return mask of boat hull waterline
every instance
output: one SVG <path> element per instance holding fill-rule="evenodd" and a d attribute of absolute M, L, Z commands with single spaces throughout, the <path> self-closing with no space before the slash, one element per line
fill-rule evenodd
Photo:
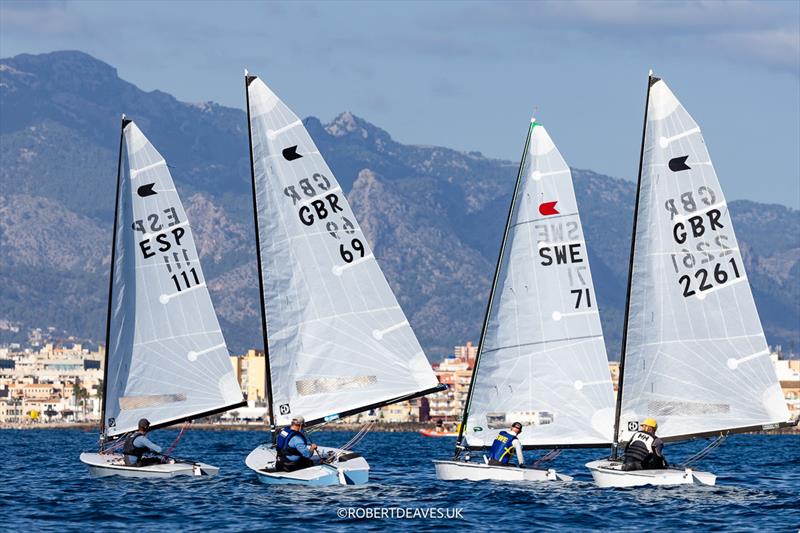
<path fill-rule="evenodd" d="M 158 464 L 138 467 L 125 465 L 122 454 L 103 454 L 86 452 L 80 455 L 80 460 L 88 466 L 90 474 L 94 477 L 118 476 L 132 478 L 150 479 L 169 478 L 180 476 L 207 477 L 216 475 L 219 471 L 218 467 L 198 462 L 178 462 L 170 464 Z"/>
<path fill-rule="evenodd" d="M 369 479 L 369 464 L 363 457 L 355 453 L 334 448 L 324 447 L 318 447 L 321 456 L 326 456 L 331 452 L 341 458 L 329 464 L 321 464 L 292 472 L 274 471 L 277 455 L 275 448 L 265 444 L 253 450 L 247 457 L 245 462 L 248 467 L 255 471 L 260 481 L 265 484 L 287 484 L 321 486 L 342 485 L 359 485 L 366 484 Z"/>
<path fill-rule="evenodd" d="M 657 486 L 681 485 L 690 484 L 715 485 L 716 475 L 708 472 L 696 471 L 690 468 L 674 468 L 650 470 L 622 471 L 622 461 L 598 460 L 587 463 L 586 467 L 590 470 L 596 485 L 602 488 L 621 487 L 633 487 L 650 485 Z"/>
<path fill-rule="evenodd" d="M 450 437 L 454 438 L 458 437 L 458 432 L 449 432 L 439 431 L 427 429 L 420 429 L 419 432 L 422 436 L 427 437 L 439 438 L 440 437 Z"/>
<path fill-rule="evenodd" d="M 434 460 L 437 478 L 441 480 L 450 481 L 458 480 L 479 481 L 489 480 L 502 481 L 572 481 L 572 477 L 557 473 L 554 469 L 521 468 L 514 466 L 496 466 L 483 463 L 465 461 L 443 460 Z"/>

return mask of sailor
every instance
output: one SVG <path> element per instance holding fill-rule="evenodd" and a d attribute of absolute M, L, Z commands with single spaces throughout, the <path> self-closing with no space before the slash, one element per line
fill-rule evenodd
<path fill-rule="evenodd" d="M 505 431 L 500 431 L 494 441 L 490 450 L 489 465 L 497 466 L 502 465 L 507 465 L 514 452 L 516 453 L 517 462 L 519 467 L 524 467 L 524 458 L 522 446 L 518 437 L 523 425 L 519 422 L 514 422 L 509 432 Z"/>
<path fill-rule="evenodd" d="M 163 449 L 149 440 L 146 436 L 149 431 L 150 423 L 146 418 L 141 418 L 138 423 L 138 430 L 132 433 L 127 436 L 123 445 L 124 463 L 129 466 L 144 466 L 162 463 L 162 458 L 144 457 L 144 453 L 153 452 L 160 454 Z"/>
<path fill-rule="evenodd" d="M 278 436 L 276 444 L 276 450 L 278 455 L 277 466 L 279 470 L 290 471 L 298 470 L 312 466 L 316 464 L 313 458 L 314 453 L 317 449 L 317 445 L 310 442 L 303 430 L 305 423 L 303 416 L 298 416 L 292 419 L 291 425 L 283 429 Z"/>
<path fill-rule="evenodd" d="M 628 471 L 632 470 L 663 469 L 668 467 L 667 461 L 663 455 L 663 441 L 655 435 L 657 427 L 657 421 L 652 418 L 646 418 L 641 425 L 641 430 L 633 434 L 625 449 L 624 462 L 622 469 Z"/>

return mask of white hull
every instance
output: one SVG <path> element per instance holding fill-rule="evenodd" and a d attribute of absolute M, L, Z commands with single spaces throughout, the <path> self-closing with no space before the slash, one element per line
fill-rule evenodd
<path fill-rule="evenodd" d="M 617 487 L 632 487 L 649 485 L 662 486 L 692 484 L 715 485 L 716 475 L 708 472 L 695 471 L 689 468 L 681 469 L 674 468 L 653 470 L 621 471 L 622 464 L 620 461 L 598 460 L 585 464 L 591 472 L 596 485 L 602 488 Z"/>
<path fill-rule="evenodd" d="M 252 451 L 245 460 L 247 466 L 256 472 L 260 482 L 267 484 L 294 484 L 320 486 L 339 485 L 358 485 L 367 483 L 369 479 L 369 465 L 365 459 L 359 455 L 334 448 L 322 447 L 318 448 L 319 453 L 324 457 L 330 452 L 341 454 L 340 459 L 329 464 L 322 464 L 290 472 L 278 471 L 274 470 L 277 454 L 274 448 L 268 445 L 262 445 Z"/>
<path fill-rule="evenodd" d="M 458 480 L 481 481 L 487 480 L 508 481 L 571 481 L 572 477 L 559 474 L 553 469 L 520 468 L 515 466 L 493 466 L 483 463 L 463 461 L 434 460 L 437 478 L 443 480 Z"/>
<path fill-rule="evenodd" d="M 155 479 L 162 478 L 169 478 L 177 476 L 193 476 L 197 477 L 217 475 L 220 468 L 203 463 L 179 462 L 172 464 L 160 464 L 137 467 L 125 465 L 121 454 L 112 454 L 83 453 L 79 456 L 81 461 L 88 466 L 90 474 L 95 477 L 122 476 L 120 477 Z"/>

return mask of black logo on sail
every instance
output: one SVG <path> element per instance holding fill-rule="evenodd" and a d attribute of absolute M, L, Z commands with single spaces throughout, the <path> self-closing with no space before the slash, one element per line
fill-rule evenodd
<path fill-rule="evenodd" d="M 668 164 L 669 167 L 673 172 L 677 172 L 692 169 L 686 163 L 688 158 L 688 154 L 687 156 L 682 156 L 671 159 Z"/>
<path fill-rule="evenodd" d="M 290 411 L 290 409 L 289 404 L 283 404 L 279 406 L 279 410 L 280 414 L 285 415 L 289 413 Z"/>
<path fill-rule="evenodd" d="M 293 161 L 297 159 L 304 157 L 297 153 L 297 145 L 295 145 L 290 147 L 283 149 L 282 154 L 284 158 L 288 161 Z"/>
<path fill-rule="evenodd" d="M 155 183 L 151 183 L 140 186 L 137 190 L 137 194 L 141 197 L 147 197 L 152 196 L 157 194 L 157 192 L 153 190 Z"/>

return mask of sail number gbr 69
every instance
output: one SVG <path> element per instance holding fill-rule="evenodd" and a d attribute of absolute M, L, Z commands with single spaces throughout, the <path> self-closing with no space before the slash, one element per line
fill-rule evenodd
<path fill-rule="evenodd" d="M 340 242 L 338 249 L 339 255 L 346 264 L 366 255 L 366 247 L 358 237 L 352 236 L 356 233 L 355 224 L 344 214 L 344 208 L 340 205 L 339 188 L 332 189 L 330 181 L 327 177 L 320 173 L 314 173 L 311 178 L 303 178 L 295 185 L 287 186 L 284 190 L 284 195 L 292 200 L 301 223 L 309 227 L 324 225 L 325 231 L 333 238 Z"/>
<path fill-rule="evenodd" d="M 664 204 L 672 222 L 672 240 L 681 247 L 680 251 L 670 254 L 671 263 L 678 277 L 678 281 L 683 297 L 689 298 L 743 277 L 743 271 L 737 261 L 731 245 L 734 240 L 728 233 L 728 226 L 722 222 L 722 210 L 725 204 L 717 205 L 715 192 L 710 187 L 702 186 L 695 191 L 689 191 L 668 200 Z"/>

